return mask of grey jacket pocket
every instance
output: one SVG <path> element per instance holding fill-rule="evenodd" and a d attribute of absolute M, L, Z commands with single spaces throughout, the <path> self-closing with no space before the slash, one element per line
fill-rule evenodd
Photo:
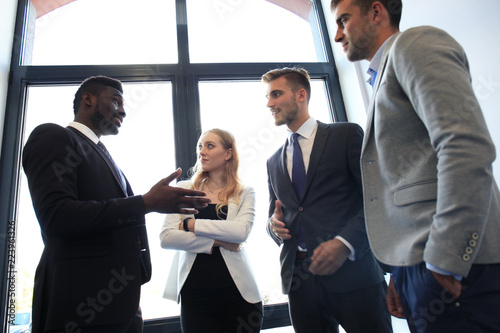
<path fill-rule="evenodd" d="M 428 201 L 432 200 L 436 200 L 437 196 L 437 181 L 432 181 L 422 182 L 418 183 L 409 185 L 399 188 L 394 191 L 394 204 L 397 206 L 402 206 L 418 202 Z"/>

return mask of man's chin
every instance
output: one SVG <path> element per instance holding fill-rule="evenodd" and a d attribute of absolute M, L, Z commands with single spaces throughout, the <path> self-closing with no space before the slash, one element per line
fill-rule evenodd
<path fill-rule="evenodd" d="M 275 119 L 275 125 L 278 126 L 284 125 L 287 123 L 282 119 Z"/>
<path fill-rule="evenodd" d="M 111 128 L 106 128 L 106 129 L 102 131 L 102 135 L 117 135 L 119 132 L 119 128 L 117 127 L 109 127 Z"/>
<path fill-rule="evenodd" d="M 99 125 L 98 128 L 103 135 L 114 135 L 118 134 L 119 130 L 119 126 L 111 121 L 110 121 L 106 119 L 102 119 L 98 124 Z"/>
<path fill-rule="evenodd" d="M 367 59 L 366 58 L 364 55 L 359 52 L 347 52 L 346 55 L 347 59 L 351 62 L 355 62 L 363 60 Z"/>

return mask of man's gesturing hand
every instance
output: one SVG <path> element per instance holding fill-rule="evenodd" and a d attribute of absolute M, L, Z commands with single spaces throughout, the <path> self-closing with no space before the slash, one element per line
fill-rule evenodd
<path fill-rule="evenodd" d="M 283 217 L 282 206 L 281 202 L 278 200 L 276 200 L 274 213 L 270 220 L 271 226 L 270 224 L 271 230 L 271 232 L 277 237 L 282 239 L 280 240 L 286 240 L 291 238 L 289 231 L 286 227 L 286 225 L 283 221 Z"/>
<path fill-rule="evenodd" d="M 202 208 L 207 206 L 210 201 L 202 191 L 192 190 L 175 187 L 169 185 L 173 180 L 179 177 L 181 173 L 181 169 L 179 168 L 167 177 L 161 180 L 150 189 L 150 191 L 143 195 L 143 198 L 146 209 L 146 213 L 152 212 L 165 213 L 197 214 L 196 208 Z"/>

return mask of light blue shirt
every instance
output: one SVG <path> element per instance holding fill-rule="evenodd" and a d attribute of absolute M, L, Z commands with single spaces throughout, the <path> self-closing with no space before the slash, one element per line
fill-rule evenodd
<path fill-rule="evenodd" d="M 376 75 L 375 77 L 372 73 L 377 73 L 379 69 L 381 60 L 382 59 L 382 55 L 385 49 L 387 43 L 390 38 L 388 38 L 380 47 L 372 59 L 369 65 L 367 72 L 370 76 L 368 80 L 366 82 L 371 85 L 373 86 L 375 82 L 374 83 Z"/>

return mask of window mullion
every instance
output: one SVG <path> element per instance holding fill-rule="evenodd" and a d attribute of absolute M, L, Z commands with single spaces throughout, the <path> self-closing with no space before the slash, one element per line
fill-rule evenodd
<path fill-rule="evenodd" d="M 188 69 L 190 65 L 189 54 L 189 49 L 186 0 L 176 0 L 177 33 L 178 51 L 178 72 L 173 81 L 174 92 L 173 101 L 173 109 L 174 119 L 176 154 L 177 164 L 182 168 L 183 172 L 182 176 L 185 177 L 189 169 L 196 161 L 194 150 L 201 127 L 199 114 L 197 86 L 193 75 L 190 75 Z"/>

